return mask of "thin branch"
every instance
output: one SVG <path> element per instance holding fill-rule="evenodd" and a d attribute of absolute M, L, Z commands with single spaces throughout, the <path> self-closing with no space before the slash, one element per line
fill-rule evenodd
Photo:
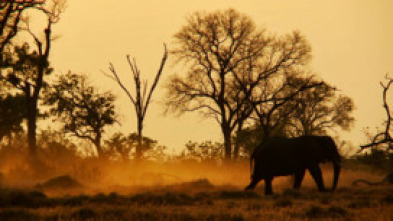
<path fill-rule="evenodd" d="M 135 100 L 131 94 L 128 90 L 123 84 L 120 79 L 117 73 L 113 64 L 111 62 L 109 65 L 109 69 L 113 75 L 114 76 L 109 75 L 104 72 L 105 76 L 109 77 L 110 78 L 116 82 L 122 89 L 127 95 L 131 101 L 134 105 L 136 104 Z"/>
<path fill-rule="evenodd" d="M 385 110 L 387 119 L 385 123 L 385 131 L 381 132 L 374 136 L 373 140 L 369 143 L 364 145 L 359 146 L 362 148 L 357 152 L 360 152 L 370 147 L 376 147 L 382 144 L 389 144 L 389 149 L 393 149 L 391 145 L 392 142 L 393 144 L 393 140 L 390 134 L 390 129 L 392 121 L 391 113 L 389 105 L 387 101 L 387 94 L 393 82 L 393 78 L 388 77 L 388 75 L 384 76 L 388 81 L 385 86 L 382 81 L 380 84 L 383 89 L 383 97 L 382 95 L 383 101 L 383 106 Z M 382 139 L 380 139 L 380 136 L 382 136 Z"/>
<path fill-rule="evenodd" d="M 164 46 L 164 53 L 159 69 L 157 73 L 154 81 L 151 87 L 148 97 L 144 106 L 143 115 L 144 116 L 145 116 L 147 109 L 150 103 L 150 100 L 152 96 L 152 94 L 157 85 L 161 75 L 166 61 L 168 56 L 168 53 L 167 48 L 165 43 Z"/>

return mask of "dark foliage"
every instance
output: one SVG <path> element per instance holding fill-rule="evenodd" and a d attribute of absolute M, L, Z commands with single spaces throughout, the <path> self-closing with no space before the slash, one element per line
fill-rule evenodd
<path fill-rule="evenodd" d="M 10 136 L 7 138 L 11 139 L 11 133 L 18 132 L 22 132 L 22 122 L 26 117 L 27 112 L 25 107 L 26 103 L 24 96 L 20 94 L 14 95 L 8 95 L 2 96 L 0 93 L 0 142 L 4 136 Z"/>
<path fill-rule="evenodd" d="M 45 92 L 45 103 L 53 106 L 50 110 L 53 115 L 59 118 L 56 120 L 63 122 L 63 127 L 64 131 L 82 139 L 86 139 L 90 141 L 96 146 L 99 157 L 103 157 L 104 155 L 101 144 L 102 135 L 106 126 L 114 124 L 116 121 L 114 106 L 115 96 L 108 92 L 102 93 L 98 93 L 96 88 L 90 85 L 86 76 L 68 72 L 67 74 L 59 76 L 58 80 L 52 85 L 51 89 Z"/>

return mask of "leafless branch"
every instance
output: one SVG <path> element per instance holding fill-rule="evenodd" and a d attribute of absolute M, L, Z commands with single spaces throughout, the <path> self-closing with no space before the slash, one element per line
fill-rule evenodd
<path fill-rule="evenodd" d="M 385 77 L 387 81 L 386 85 L 382 82 L 380 82 L 380 84 L 383 89 L 382 97 L 383 99 L 383 106 L 385 110 L 386 113 L 385 130 L 375 135 L 371 143 L 359 146 L 362 148 L 358 151 L 360 152 L 366 149 L 372 147 L 376 147 L 383 144 L 387 144 L 389 149 L 393 149 L 393 140 L 390 133 L 391 123 L 392 125 L 392 120 L 391 113 L 389 105 L 387 101 L 387 94 L 393 82 L 393 78 L 392 78 L 387 75 Z"/>

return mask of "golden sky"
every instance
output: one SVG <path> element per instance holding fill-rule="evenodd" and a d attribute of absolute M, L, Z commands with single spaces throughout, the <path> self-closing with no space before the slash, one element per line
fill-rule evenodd
<path fill-rule="evenodd" d="M 363 128 L 380 126 L 384 118 L 384 114 L 381 101 L 381 89 L 379 82 L 384 79 L 384 75 L 389 72 L 393 75 L 393 0 L 332 0 L 328 1 L 306 0 L 148 0 L 141 1 L 131 0 L 68 0 L 68 6 L 60 21 L 54 28 L 54 32 L 61 37 L 53 43 L 51 62 L 58 73 L 70 71 L 89 74 L 95 83 L 103 90 L 110 90 L 119 96 L 118 108 L 122 125 L 112 128 L 107 134 L 120 130 L 127 132 L 136 131 L 136 122 L 132 105 L 116 85 L 103 75 L 101 71 L 108 71 L 108 63 L 113 62 L 122 78 L 130 82 L 131 78 L 125 57 L 127 53 L 136 58 L 143 75 L 152 80 L 158 68 L 163 52 L 163 42 L 167 42 L 169 49 L 174 41 L 172 37 L 186 22 L 185 17 L 193 12 L 202 10 L 209 11 L 233 8 L 250 16 L 259 27 L 265 27 L 269 33 L 284 34 L 298 29 L 309 41 L 313 50 L 312 69 L 327 82 L 339 88 L 342 93 L 353 98 L 357 109 L 354 114 L 357 123 L 350 133 L 341 133 L 342 139 L 352 141 L 355 146 L 365 141 Z M 145 123 L 145 135 L 158 140 L 160 144 L 179 149 L 188 141 L 221 140 L 219 125 L 214 120 L 204 120 L 196 114 L 187 114 L 179 118 L 172 116 L 162 116 L 163 106 L 159 103 L 164 95 L 165 88 L 158 86 Z M 169 58 L 161 80 L 161 86 L 172 73 L 184 71 L 173 63 L 173 59 Z"/>

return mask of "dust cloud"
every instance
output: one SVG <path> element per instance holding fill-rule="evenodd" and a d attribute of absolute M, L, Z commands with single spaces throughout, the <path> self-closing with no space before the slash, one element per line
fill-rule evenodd
<path fill-rule="evenodd" d="M 241 161 L 234 163 L 219 163 L 215 161 L 200 162 L 192 160 L 174 160 L 163 162 L 144 160 L 136 161 L 132 160 L 126 161 L 92 158 L 85 158 L 72 155 L 47 155 L 41 152 L 33 160 L 28 154 L 21 150 L 10 149 L 0 151 L 0 188 L 30 189 L 42 191 L 50 195 L 79 194 L 90 194 L 115 192 L 125 194 L 150 191 L 206 191 L 217 187 L 224 188 L 241 189 L 248 184 L 250 178 L 249 163 L 246 161 Z"/>
<path fill-rule="evenodd" d="M 245 160 L 231 163 L 219 163 L 215 161 L 200 162 L 192 160 L 174 160 L 162 162 L 145 160 L 137 161 L 130 160 L 126 161 L 92 158 L 86 158 L 69 154 L 46 154 L 42 151 L 33 159 L 24 151 L 13 148 L 0 150 L 0 189 L 18 189 L 40 191 L 48 195 L 67 195 L 109 193 L 115 192 L 121 194 L 133 194 L 143 192 L 155 192 L 178 191 L 187 193 L 213 191 L 220 189 L 241 190 L 250 182 L 250 173 L 249 162 Z M 344 168 L 340 176 L 339 187 L 350 186 L 353 180 L 366 177 L 372 180 L 380 180 L 379 175 L 357 169 L 356 172 Z M 293 177 L 276 177 L 273 182 L 273 187 L 276 192 L 280 192 L 292 187 Z M 332 165 L 326 164 L 322 166 L 324 181 L 327 188 L 331 188 L 333 176 Z M 307 171 L 302 188 L 316 189 L 315 183 Z M 263 193 L 264 184 L 262 181 L 255 191 Z"/>

